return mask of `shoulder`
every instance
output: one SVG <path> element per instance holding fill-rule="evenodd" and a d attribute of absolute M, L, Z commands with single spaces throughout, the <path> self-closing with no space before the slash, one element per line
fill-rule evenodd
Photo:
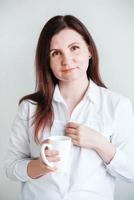
<path fill-rule="evenodd" d="M 130 106 L 132 110 L 132 104 L 130 99 L 126 96 L 116 92 L 109 89 L 103 88 L 104 87 L 99 87 L 100 89 L 100 97 L 103 103 L 103 105 L 104 103 L 106 107 L 106 104 L 108 108 L 109 106 L 109 109 L 117 110 L 117 108 L 123 109 L 126 108 L 130 108 Z"/>
<path fill-rule="evenodd" d="M 27 118 L 28 119 L 32 117 L 35 112 L 37 105 L 34 101 L 30 100 L 23 100 L 18 106 L 18 115 L 22 116 L 20 117 L 23 118 Z"/>
<path fill-rule="evenodd" d="M 128 97 L 126 96 L 111 90 L 106 88 L 100 87 L 99 86 L 100 90 L 100 94 L 101 98 L 102 98 L 107 101 L 112 103 L 115 104 L 119 103 L 121 101 L 130 101 Z"/>

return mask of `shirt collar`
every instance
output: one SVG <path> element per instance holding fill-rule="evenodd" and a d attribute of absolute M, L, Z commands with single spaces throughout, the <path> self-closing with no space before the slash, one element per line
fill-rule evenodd
<path fill-rule="evenodd" d="M 89 98 L 92 103 L 97 104 L 98 104 L 100 96 L 100 87 L 90 79 L 89 84 L 88 90 L 87 91 L 85 95 L 86 96 Z"/>
<path fill-rule="evenodd" d="M 53 96 L 53 100 L 57 102 L 64 102 L 64 100 L 60 92 L 58 84 L 56 84 L 55 87 Z"/>
<path fill-rule="evenodd" d="M 92 103 L 97 104 L 99 100 L 99 93 L 100 95 L 99 90 L 99 86 L 97 85 L 90 79 L 89 84 L 89 86 L 83 98 L 86 98 L 87 97 Z M 65 102 L 60 92 L 58 84 L 57 83 L 54 90 L 53 99 L 53 100 L 61 103 L 62 102 L 64 103 Z"/>

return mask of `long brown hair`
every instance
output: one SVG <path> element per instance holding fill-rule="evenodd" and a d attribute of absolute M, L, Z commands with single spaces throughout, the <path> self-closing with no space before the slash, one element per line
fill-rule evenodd
<path fill-rule="evenodd" d="M 87 75 L 88 79 L 92 79 L 98 86 L 104 87 L 106 88 L 100 77 L 98 59 L 98 55 L 96 47 L 91 35 L 87 29 L 81 21 L 75 17 L 71 15 L 67 15 L 63 16 L 59 15 L 52 18 L 46 23 L 41 32 L 40 35 L 37 46 L 35 59 L 36 73 L 36 84 L 35 93 L 25 96 L 21 99 L 19 103 L 20 103 L 24 100 L 32 100 L 33 103 L 37 105 L 35 113 L 33 117 L 34 131 L 35 141 L 39 143 L 39 134 L 46 126 L 51 127 L 52 124 L 54 119 L 54 115 L 52 105 L 52 101 L 54 89 L 55 85 L 58 83 L 58 79 L 54 76 L 50 68 L 50 45 L 52 37 L 57 33 L 66 28 L 70 28 L 76 31 L 82 36 L 86 43 L 90 46 L 92 57 L 91 57 L 87 71 Z"/>

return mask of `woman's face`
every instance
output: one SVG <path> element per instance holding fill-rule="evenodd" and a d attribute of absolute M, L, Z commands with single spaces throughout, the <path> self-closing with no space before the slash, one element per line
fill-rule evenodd
<path fill-rule="evenodd" d="M 74 30 L 72 29 L 66 28 L 68 29 L 64 29 L 57 34 L 54 35 L 51 40 L 50 49 L 50 66 L 53 73 L 56 78 L 60 81 L 64 82 L 68 82 L 80 79 L 85 77 L 87 80 L 87 76 L 86 72 L 88 67 L 89 59 L 90 56 L 91 58 L 91 54 L 89 50 L 88 46 L 82 36 Z"/>

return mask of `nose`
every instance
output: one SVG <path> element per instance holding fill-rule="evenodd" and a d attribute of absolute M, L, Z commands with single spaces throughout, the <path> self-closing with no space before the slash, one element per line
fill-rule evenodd
<path fill-rule="evenodd" d="M 62 59 L 62 63 L 61 61 L 62 65 L 63 66 L 67 68 L 69 68 L 71 66 L 72 60 L 72 59 L 69 53 L 64 53 Z"/>

